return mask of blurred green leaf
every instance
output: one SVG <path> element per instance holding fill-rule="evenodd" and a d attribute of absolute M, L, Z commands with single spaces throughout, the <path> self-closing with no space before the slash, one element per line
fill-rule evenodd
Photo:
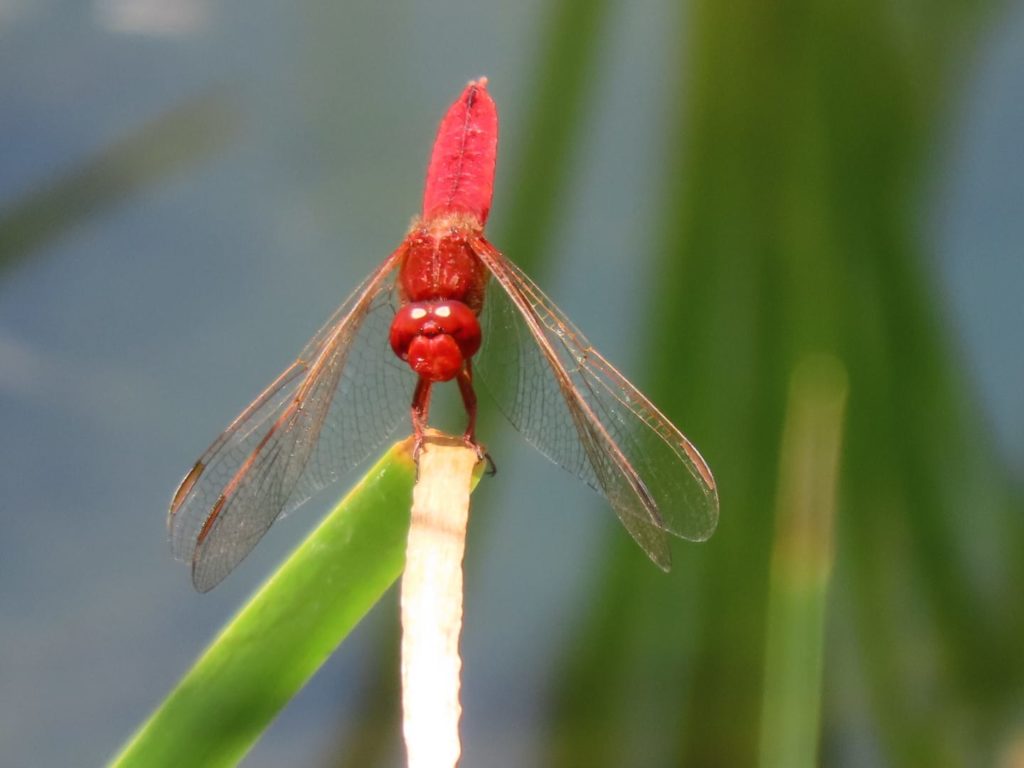
<path fill-rule="evenodd" d="M 765 646 L 764 699 L 761 707 L 760 768 L 812 768 L 819 763 L 818 756 L 825 622 L 828 588 L 833 559 L 833 533 L 838 481 L 838 471 L 847 383 L 844 367 L 835 358 L 816 356 L 801 361 L 792 375 L 782 439 Z"/>
<path fill-rule="evenodd" d="M 938 316 L 933 279 L 924 266 L 918 226 L 929 158 L 954 72 L 986 5 L 944 4 L 958 24 L 922 5 L 894 14 L 889 4 L 798 2 L 786 6 L 699 0 L 689 6 L 675 39 L 686 38 L 674 89 L 665 94 L 678 122 L 669 142 L 660 194 L 663 228 L 653 246 L 658 256 L 649 341 L 655 380 L 652 397 L 695 440 L 716 474 L 721 494 L 721 525 L 706 546 L 678 546 L 672 576 L 656 580 L 626 542 L 617 541 L 602 587 L 567 659 L 552 711 L 548 765 L 751 765 L 758 759 L 774 497 L 788 373 L 806 355 L 827 354 L 845 361 L 850 378 L 848 446 L 843 458 L 835 600 L 829 612 L 851 621 L 857 657 L 841 660 L 864 678 L 870 709 L 859 713 L 875 730 L 857 731 L 858 745 L 875 744 L 892 765 L 962 765 L 974 754 L 985 760 L 1019 702 L 1024 661 L 1019 653 L 1024 580 L 1021 576 L 1022 520 L 1014 505 L 1021 497 L 993 457 Z M 828 749 L 832 724 L 852 706 L 847 691 L 826 685 L 823 740 Z M 970 526 L 974 515 L 999 521 L 991 526 Z M 980 548 L 988 556 L 983 579 L 975 555 Z M 1003 534 L 976 543 L 986 527 Z"/>
<path fill-rule="evenodd" d="M 540 43 L 534 66 L 532 96 L 525 119 L 509 121 L 516 127 L 507 133 L 519 136 L 523 149 L 519 161 L 502 183 L 512 192 L 501 212 L 494 215 L 504 223 L 494 239 L 495 244 L 528 273 L 537 274 L 547 263 L 544 258 L 556 233 L 558 214 L 564 205 L 580 135 L 584 133 L 587 108 L 597 84 L 594 75 L 608 28 L 612 5 L 608 0 L 558 0 L 547 5 L 544 23 L 539 33 Z"/>

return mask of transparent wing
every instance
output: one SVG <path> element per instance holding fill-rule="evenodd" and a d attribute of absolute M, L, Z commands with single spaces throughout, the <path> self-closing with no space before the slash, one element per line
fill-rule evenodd
<path fill-rule="evenodd" d="M 589 345 L 588 341 L 521 270 L 481 238 L 475 243 L 477 254 L 495 278 L 489 285 L 483 316 L 484 345 L 473 367 L 510 422 L 545 455 L 604 495 L 631 535 L 655 563 L 667 571 L 672 563 L 664 531 L 696 542 L 708 538 L 717 526 L 718 498 L 712 473 L 694 446 L 654 405 Z"/>
<path fill-rule="evenodd" d="M 168 525 L 174 556 L 192 561 L 194 586 L 202 592 L 213 588 L 247 555 L 278 517 L 296 507 L 381 446 L 408 414 L 413 374 L 390 353 L 388 330 L 394 311 L 391 301 L 395 272 L 404 251 L 396 251 L 344 302 L 293 363 L 216 440 L 186 476 L 171 503 Z"/>

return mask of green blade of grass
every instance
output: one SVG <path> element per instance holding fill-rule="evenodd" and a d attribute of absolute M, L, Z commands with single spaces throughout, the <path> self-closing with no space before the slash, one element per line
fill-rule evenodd
<path fill-rule="evenodd" d="M 218 766 L 236 764 L 280 711 L 399 576 L 403 566 L 411 496 L 416 471 L 407 440 L 394 445 L 256 593 L 225 628 L 187 674 L 114 759 L 111 766 Z"/>
<path fill-rule="evenodd" d="M 843 418 L 846 395 L 846 372 L 840 361 L 830 356 L 814 356 L 803 359 L 792 376 L 782 442 L 775 533 L 770 576 L 763 704 L 761 716 L 760 768 L 810 768 L 818 763 L 818 751 L 826 605 L 833 554 L 832 534 L 835 511 Z"/>

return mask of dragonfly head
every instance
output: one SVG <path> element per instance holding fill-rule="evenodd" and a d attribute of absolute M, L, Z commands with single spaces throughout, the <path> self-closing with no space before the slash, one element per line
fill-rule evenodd
<path fill-rule="evenodd" d="M 408 363 L 414 372 L 433 383 L 452 380 L 462 369 L 465 362 L 478 351 L 481 341 L 481 330 L 475 313 L 466 305 L 458 301 L 420 301 L 407 304 L 400 308 L 391 324 L 390 343 L 396 355 Z"/>

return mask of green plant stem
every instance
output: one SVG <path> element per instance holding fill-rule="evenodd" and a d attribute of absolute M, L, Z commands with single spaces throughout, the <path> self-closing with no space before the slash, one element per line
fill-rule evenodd
<path fill-rule="evenodd" d="M 810 768 L 816 764 L 821 716 L 821 685 L 824 651 L 824 630 L 829 579 L 833 560 L 833 538 L 839 458 L 846 393 L 846 372 L 834 357 L 814 356 L 800 363 L 792 377 L 781 451 L 779 490 L 771 569 L 760 746 L 760 768 Z"/>

